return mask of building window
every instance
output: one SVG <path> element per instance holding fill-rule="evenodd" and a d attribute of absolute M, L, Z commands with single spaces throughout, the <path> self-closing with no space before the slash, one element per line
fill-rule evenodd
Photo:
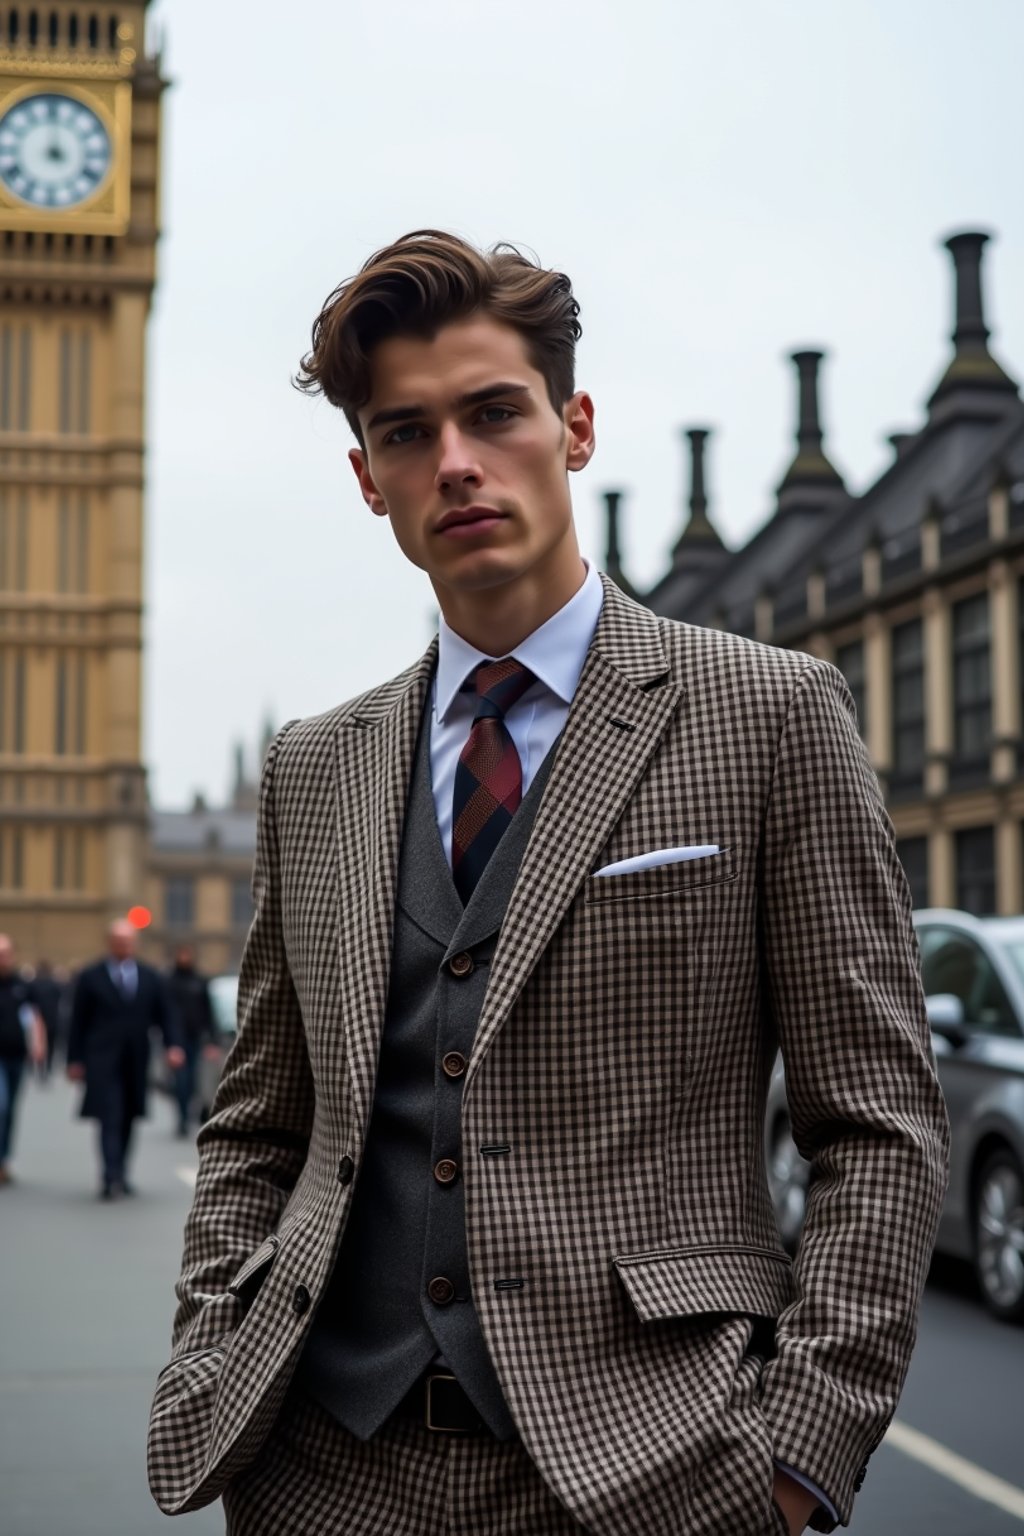
<path fill-rule="evenodd" d="M 59 826 L 54 832 L 54 872 L 53 881 L 55 891 L 64 891 L 66 882 L 65 849 L 66 830 Z"/>
<path fill-rule="evenodd" d="M 79 335 L 79 387 L 77 429 L 83 435 L 89 434 L 91 423 L 91 400 L 92 342 L 91 333 L 84 329 Z"/>
<path fill-rule="evenodd" d="M 17 754 L 23 754 L 25 750 L 26 700 L 26 660 L 24 652 L 17 652 L 13 659 L 13 751 Z"/>
<path fill-rule="evenodd" d="M 993 915 L 996 911 L 996 879 L 994 830 L 991 826 L 958 831 L 955 836 L 956 882 L 956 903 L 958 908 L 977 916 Z"/>
<path fill-rule="evenodd" d="M 915 619 L 893 628 L 891 636 L 892 692 L 892 749 L 893 789 L 900 785 L 920 787 L 925 757 L 925 693 L 923 625 L 921 620 Z"/>
<path fill-rule="evenodd" d="M 89 591 L 89 498 L 87 492 L 83 492 L 80 497 L 78 511 L 76 576 L 77 580 L 77 591 L 83 595 Z"/>
<path fill-rule="evenodd" d="M 67 753 L 67 678 L 68 664 L 66 655 L 62 653 L 57 656 L 56 663 L 55 696 L 55 754 L 60 757 Z"/>
<path fill-rule="evenodd" d="M 73 340 L 71 330 L 65 327 L 61 330 L 59 340 L 59 385 L 58 402 L 59 406 L 58 431 L 62 434 L 70 433 L 72 418 L 72 350 Z"/>
<path fill-rule="evenodd" d="M 28 559 L 29 517 L 28 490 L 23 490 L 20 494 L 16 511 L 14 565 L 14 588 L 21 593 L 28 589 Z"/>
<path fill-rule="evenodd" d="M 76 670 L 77 675 L 74 749 L 77 755 L 84 756 L 87 750 L 87 705 L 88 655 L 83 651 L 78 654 Z"/>
<path fill-rule="evenodd" d="M 843 675 L 853 697 L 856 708 L 859 729 L 862 737 L 866 737 L 866 682 L 864 644 L 858 640 L 838 648 L 836 655 L 836 664 Z"/>
<path fill-rule="evenodd" d="M 987 759 L 991 741 L 991 679 L 989 602 L 987 592 L 954 605 L 952 610 L 953 630 L 953 698 L 956 757 L 967 764 L 984 762 L 987 773 Z"/>
<path fill-rule="evenodd" d="M 928 838 L 924 836 L 900 839 L 897 850 L 909 885 L 913 908 L 926 908 L 929 904 L 929 859 Z"/>
<path fill-rule="evenodd" d="M 249 879 L 236 879 L 232 880 L 231 895 L 232 925 L 236 927 L 248 927 L 252 920 L 253 914 L 253 906 Z"/>
<path fill-rule="evenodd" d="M 166 888 L 165 903 L 166 924 L 172 927 L 191 927 L 194 922 L 194 880 L 186 877 L 174 877 L 167 880 Z"/>
<path fill-rule="evenodd" d="M 4 324 L 0 329 L 0 430 L 7 431 L 11 430 L 13 414 L 12 402 L 13 390 L 12 385 L 13 363 L 13 329 L 10 324 Z"/>
<path fill-rule="evenodd" d="M 16 889 L 22 889 L 24 882 L 24 841 L 22 829 L 18 828 L 12 832 L 11 888 Z"/>

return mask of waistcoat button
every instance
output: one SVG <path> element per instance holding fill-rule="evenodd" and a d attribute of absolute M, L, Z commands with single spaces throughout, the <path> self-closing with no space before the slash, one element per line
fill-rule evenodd
<path fill-rule="evenodd" d="M 445 1074 L 450 1078 L 455 1079 L 460 1077 L 465 1073 L 467 1065 L 466 1058 L 459 1052 L 453 1051 L 445 1054 L 442 1061 L 442 1067 Z"/>
<path fill-rule="evenodd" d="M 456 1179 L 458 1172 L 458 1166 L 456 1162 L 450 1159 L 440 1159 L 434 1167 L 434 1177 L 439 1184 L 446 1185 L 450 1184 Z"/>
<path fill-rule="evenodd" d="M 455 1288 L 451 1281 L 445 1277 L 435 1277 L 429 1283 L 427 1289 L 429 1298 L 439 1306 L 447 1305 L 454 1300 Z"/>
<path fill-rule="evenodd" d="M 460 979 L 469 975 L 474 970 L 474 963 L 472 958 L 468 953 L 462 952 L 452 957 L 449 963 L 449 968 L 452 974 Z"/>
<path fill-rule="evenodd" d="M 311 1297 L 307 1288 L 303 1285 L 298 1285 L 295 1289 L 292 1300 L 292 1307 L 297 1316 L 301 1316 L 308 1310 L 311 1304 Z"/>
<path fill-rule="evenodd" d="M 354 1161 L 350 1156 L 344 1155 L 339 1162 L 337 1174 L 338 1182 L 344 1187 L 351 1183 L 354 1175 Z"/>

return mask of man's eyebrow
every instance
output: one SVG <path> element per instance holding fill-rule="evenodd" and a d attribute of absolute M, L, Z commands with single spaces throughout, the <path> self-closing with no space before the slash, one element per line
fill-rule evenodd
<path fill-rule="evenodd" d="M 528 384 L 502 381 L 462 395 L 453 402 L 455 409 L 461 410 L 474 405 L 484 404 L 495 399 L 530 393 Z M 375 413 L 366 426 L 368 432 L 382 426 L 411 421 L 428 414 L 424 406 L 416 404 L 386 408 Z"/>

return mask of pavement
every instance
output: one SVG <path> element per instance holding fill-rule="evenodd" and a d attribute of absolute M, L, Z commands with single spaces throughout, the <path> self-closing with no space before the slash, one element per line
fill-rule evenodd
<path fill-rule="evenodd" d="M 167 1357 L 182 1234 L 196 1165 L 195 1145 L 173 1136 L 174 1117 L 169 1102 L 155 1097 L 134 1161 L 135 1198 L 109 1205 L 96 1200 L 95 1126 L 74 1119 L 77 1091 L 58 1079 L 46 1086 L 29 1083 L 23 1097 L 14 1168 L 19 1181 L 0 1193 L 0 1536 L 142 1536 L 171 1529 L 150 1499 L 145 1478 L 145 1428 L 155 1377 Z M 937 1262 L 922 1307 L 919 1344 L 895 1424 L 871 1464 L 850 1528 L 863 1536 L 1024 1536 L 1023 1331 L 998 1324 L 983 1311 L 964 1266 Z M 223 1536 L 223 1520 L 218 1506 L 176 1520 L 174 1536 Z"/>

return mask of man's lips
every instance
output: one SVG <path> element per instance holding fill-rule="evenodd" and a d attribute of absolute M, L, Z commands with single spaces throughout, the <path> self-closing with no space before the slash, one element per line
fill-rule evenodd
<path fill-rule="evenodd" d="M 472 506 L 465 508 L 453 509 L 442 517 L 436 527 L 437 532 L 454 536 L 465 536 L 477 532 L 487 531 L 509 515 L 494 508 L 483 506 Z"/>

